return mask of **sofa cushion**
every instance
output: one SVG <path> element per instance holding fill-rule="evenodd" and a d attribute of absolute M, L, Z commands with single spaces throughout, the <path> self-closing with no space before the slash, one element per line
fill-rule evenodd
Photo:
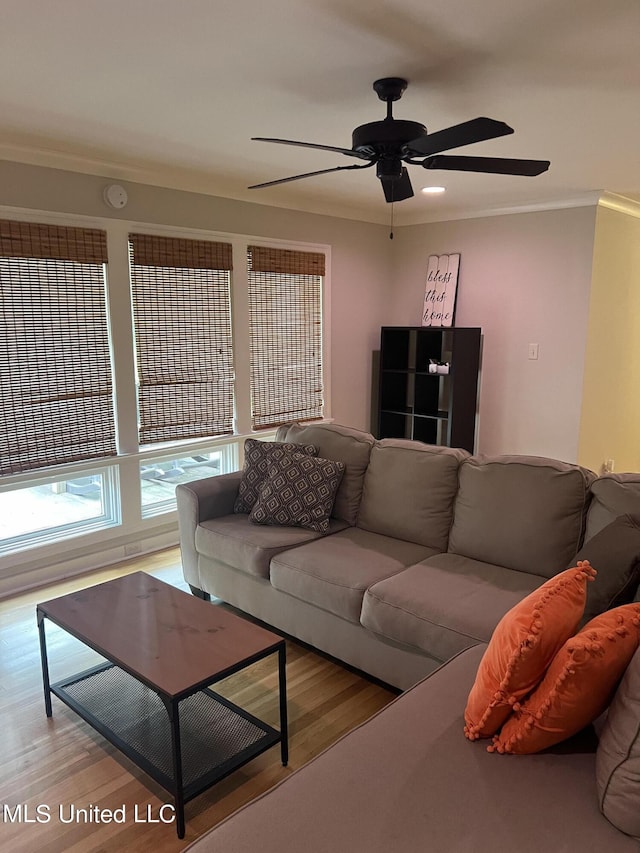
<path fill-rule="evenodd" d="M 597 810 L 594 774 L 595 744 L 585 737 L 574 740 L 572 749 L 502 761 L 461 736 L 462 708 L 484 648 L 469 649 L 424 680 L 271 789 L 217 825 L 188 849 L 194 853 L 246 853 L 260 849 L 260 853 L 329 853 L 502 853 L 516 850 L 520 853 L 597 853 L 638 853 L 638 842 L 615 829 Z"/>
<path fill-rule="evenodd" d="M 258 497 L 250 513 L 249 520 L 258 524 L 300 526 L 324 534 L 328 533 L 330 517 L 336 494 L 345 469 L 344 463 L 294 453 L 273 461 L 259 489 Z"/>
<path fill-rule="evenodd" d="M 625 514 L 640 515 L 640 473 L 623 473 L 621 474 L 608 474 L 598 477 L 591 485 L 590 489 L 592 498 L 587 516 L 585 536 L 585 542 L 618 517 Z"/>
<path fill-rule="evenodd" d="M 588 560 L 597 571 L 597 578 L 588 586 L 586 603 L 582 624 L 586 623 L 603 611 L 630 602 L 636 592 L 640 578 L 640 515 L 632 516 L 627 514 L 619 517 L 598 532 L 585 543 L 576 556 L 575 560 Z"/>
<path fill-rule="evenodd" d="M 336 534 L 281 554 L 272 560 L 270 577 L 273 587 L 353 622 L 359 622 L 363 596 L 365 591 L 371 584 L 403 570 L 403 568 L 432 553 L 432 549 L 355 528 L 349 528 Z"/>
<path fill-rule="evenodd" d="M 356 525 L 364 529 L 435 548 L 441 551 L 446 551 L 453 512 L 453 504 L 458 484 L 458 468 L 461 461 L 469 455 L 465 451 L 396 439 L 385 439 L 374 444 L 364 481 L 363 494 Z"/>
<path fill-rule="evenodd" d="M 511 713 L 514 704 L 532 691 L 542 679 L 549 665 L 562 646 L 576 631 L 584 609 L 589 581 L 593 581 L 594 571 L 586 561 L 550 579 L 517 604 L 498 623 L 481 663 L 465 709 L 465 735 L 471 740 L 495 734 Z"/>
<path fill-rule="evenodd" d="M 258 499 L 260 488 L 267 476 L 271 464 L 280 459 L 287 458 L 296 453 L 313 456 L 317 455 L 317 448 L 312 445 L 299 445 L 291 443 L 275 442 L 268 442 L 247 438 L 244 444 L 245 461 L 242 476 L 234 506 L 234 513 L 249 513 Z"/>
<path fill-rule="evenodd" d="M 277 438 L 298 444 L 311 444 L 317 447 L 319 456 L 335 461 L 344 462 L 346 467 L 335 501 L 332 514 L 336 518 L 344 520 L 351 525 L 355 525 L 361 498 L 364 478 L 369 461 L 371 450 L 375 440 L 370 434 L 351 428 L 329 423 L 306 425 L 292 424 L 287 428 L 280 428 Z"/>
<path fill-rule="evenodd" d="M 619 681 L 637 649 L 640 638 L 640 605 L 631 604 L 619 607 L 601 614 L 591 621 L 577 634 L 566 642 L 552 661 L 542 681 L 530 696 L 520 704 L 514 704 L 514 713 L 506 722 L 490 749 L 517 754 L 530 754 L 550 747 L 575 734 L 597 718 L 607 707 Z"/>
<path fill-rule="evenodd" d="M 402 572 L 377 583 L 369 588 L 364 597 L 361 620 L 363 626 L 391 640 L 421 649 L 442 662 L 463 649 L 478 642 L 487 642 L 502 616 L 541 583 L 540 577 L 472 560 L 453 554 L 438 554 L 409 567 Z"/>
<path fill-rule="evenodd" d="M 610 822 L 624 832 L 636 837 L 640 836 L 640 650 L 637 650 L 631 661 L 611 703 L 604 726 L 601 732 L 596 757 L 596 780 L 600 809 Z"/>
<path fill-rule="evenodd" d="M 197 552 L 205 557 L 220 561 L 244 572 L 265 578 L 269 578 L 269 564 L 274 555 L 320 537 L 317 532 L 297 527 L 276 527 L 256 525 L 250 522 L 248 514 L 233 514 L 204 521 L 196 527 L 195 542 Z M 333 518 L 330 522 L 329 532 L 343 530 L 346 524 Z"/>
<path fill-rule="evenodd" d="M 547 578 L 565 569 L 576 553 L 581 542 L 589 496 L 588 488 L 595 475 L 578 466 L 540 457 L 516 456 L 473 457 L 462 462 L 459 472 L 459 488 L 454 507 L 454 520 L 449 539 L 449 552 Z"/>

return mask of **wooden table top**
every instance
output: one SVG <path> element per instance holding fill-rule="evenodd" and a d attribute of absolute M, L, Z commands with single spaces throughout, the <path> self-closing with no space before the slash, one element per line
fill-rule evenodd
<path fill-rule="evenodd" d="M 281 637 L 208 602 L 201 600 L 141 571 L 39 604 L 37 609 L 71 634 L 160 693 L 172 698 L 220 679 L 254 657 L 276 650 L 283 641 Z"/>

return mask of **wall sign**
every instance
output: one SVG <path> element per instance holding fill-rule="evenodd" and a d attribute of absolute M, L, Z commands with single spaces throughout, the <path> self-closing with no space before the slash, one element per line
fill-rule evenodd
<path fill-rule="evenodd" d="M 460 254 L 438 256 L 434 255 L 429 256 L 428 262 L 422 320 L 422 326 L 441 326 L 448 327 L 452 326 L 454 321 L 457 285 L 460 259 Z"/>

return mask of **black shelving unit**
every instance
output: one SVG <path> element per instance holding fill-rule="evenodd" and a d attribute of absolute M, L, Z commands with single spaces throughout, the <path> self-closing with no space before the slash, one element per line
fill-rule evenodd
<path fill-rule="evenodd" d="M 382 327 L 381 337 L 378 438 L 395 437 L 414 439 L 428 443 L 458 447 L 474 452 L 479 363 L 480 359 L 481 329 L 462 327 Z M 428 372 L 430 363 L 447 363 L 450 371 L 445 374 Z"/>

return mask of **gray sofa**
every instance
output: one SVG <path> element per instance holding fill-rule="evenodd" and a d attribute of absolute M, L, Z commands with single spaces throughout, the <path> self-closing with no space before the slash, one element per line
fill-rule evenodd
<path fill-rule="evenodd" d="M 406 689 L 464 649 L 488 641 L 499 619 L 515 604 L 550 577 L 569 567 L 582 543 L 623 513 L 640 513 L 640 474 L 597 476 L 584 468 L 551 459 L 524 456 L 474 457 L 464 451 L 401 440 L 376 440 L 367 433 L 331 424 L 281 427 L 276 440 L 317 446 L 319 456 L 347 464 L 335 503 L 328 536 L 301 528 L 255 525 L 245 515 L 232 512 L 242 472 L 205 479 L 176 487 L 184 577 L 196 594 L 212 595 L 317 648 L 400 689 Z"/>

